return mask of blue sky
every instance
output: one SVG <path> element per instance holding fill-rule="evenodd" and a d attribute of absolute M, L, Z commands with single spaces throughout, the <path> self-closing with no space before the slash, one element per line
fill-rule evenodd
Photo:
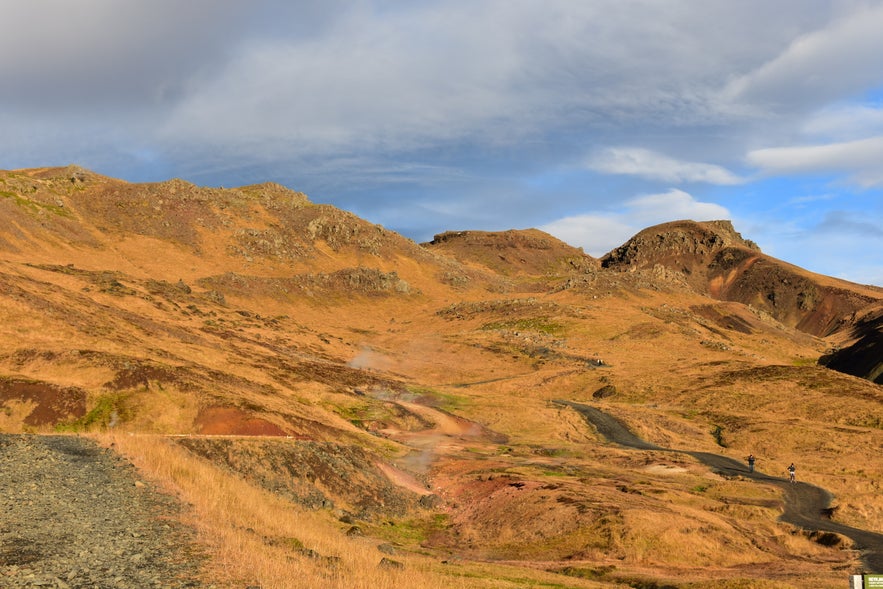
<path fill-rule="evenodd" d="M 229 186 L 274 180 L 422 242 L 445 230 L 541 228 L 597 257 L 648 226 L 677 219 L 731 219 L 737 230 L 769 254 L 814 271 L 862 283 L 883 285 L 883 24 L 883 2 L 819 0 L 448 0 L 443 2 L 363 0 L 126 0 L 0 0 L 5 27 L 0 42 L 0 169 L 75 164 L 130 181 L 151 181 L 179 177 L 202 185 Z"/>

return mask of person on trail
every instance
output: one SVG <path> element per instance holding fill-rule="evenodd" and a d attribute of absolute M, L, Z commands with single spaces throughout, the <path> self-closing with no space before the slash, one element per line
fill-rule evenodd
<path fill-rule="evenodd" d="M 748 468 L 749 472 L 754 472 L 755 458 L 753 454 L 749 454 L 747 458 Z"/>
<path fill-rule="evenodd" d="M 796 469 L 794 464 L 792 462 L 787 469 L 789 476 L 790 482 L 794 483 L 796 482 L 795 477 L 795 473 Z"/>

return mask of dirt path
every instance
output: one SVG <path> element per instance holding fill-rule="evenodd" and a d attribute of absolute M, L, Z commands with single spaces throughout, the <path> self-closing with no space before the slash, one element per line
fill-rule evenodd
<path fill-rule="evenodd" d="M 61 589 L 174 589 L 206 586 L 197 579 L 204 556 L 196 548 L 193 532 L 173 519 L 181 508 L 174 499 L 153 489 L 138 478 L 133 467 L 115 454 L 100 447 L 91 439 L 74 436 L 0 435 L 0 587 L 7 589 L 38 587 Z"/>
<path fill-rule="evenodd" d="M 579 403 L 557 400 L 557 404 L 573 408 L 606 439 L 619 445 L 635 449 L 660 450 L 688 454 L 725 476 L 739 476 L 781 488 L 784 493 L 784 512 L 780 520 L 813 531 L 832 532 L 848 537 L 862 553 L 862 559 L 869 572 L 883 573 L 883 534 L 851 527 L 830 520 L 827 515 L 832 497 L 830 493 L 819 487 L 802 482 L 792 483 L 783 478 L 775 477 L 756 471 L 750 473 L 746 464 L 728 457 L 711 453 L 669 449 L 654 445 L 639 438 L 617 419 L 591 406 Z"/>

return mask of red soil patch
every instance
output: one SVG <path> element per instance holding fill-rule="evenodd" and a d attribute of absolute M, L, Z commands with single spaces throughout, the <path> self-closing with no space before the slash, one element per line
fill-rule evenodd
<path fill-rule="evenodd" d="M 233 407 L 209 407 L 201 410 L 194 423 L 199 433 L 205 435 L 231 435 L 254 436 L 285 436 L 288 434 L 278 426 L 264 419 L 251 416 L 243 410 Z"/>
<path fill-rule="evenodd" d="M 82 417 L 86 412 L 86 394 L 84 390 L 74 387 L 61 387 L 48 383 L 18 379 L 0 379 L 0 407 L 10 401 L 33 402 L 35 406 L 31 413 L 25 418 L 24 423 L 31 426 L 52 425 L 69 419 Z"/>

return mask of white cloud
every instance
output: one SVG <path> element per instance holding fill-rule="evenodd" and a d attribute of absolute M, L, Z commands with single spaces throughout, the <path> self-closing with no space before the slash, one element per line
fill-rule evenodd
<path fill-rule="evenodd" d="M 883 168 L 880 164 L 883 159 L 883 135 L 866 139 L 829 144 L 758 149 L 747 153 L 747 162 L 771 174 L 823 173 L 838 172 L 847 173 L 853 181 L 864 187 L 879 186 L 883 185 Z"/>
<path fill-rule="evenodd" d="M 697 201 L 689 194 L 680 190 L 673 189 L 665 193 L 645 195 L 637 197 L 624 203 L 623 209 L 610 213 L 601 215 L 585 214 L 565 217 L 544 225 L 540 229 L 572 245 L 581 247 L 589 254 L 598 257 L 621 245 L 641 230 L 651 226 L 671 221 L 689 219 L 699 221 L 730 219 L 730 213 L 727 209 L 716 204 Z"/>
<path fill-rule="evenodd" d="M 619 219 L 619 215 L 610 215 L 606 216 L 586 214 L 566 217 L 541 226 L 540 229 L 575 247 L 581 247 L 588 254 L 598 257 L 619 246 L 636 233 L 634 225 L 630 224 Z"/>
<path fill-rule="evenodd" d="M 697 201 L 689 194 L 681 190 L 673 189 L 665 193 L 640 196 L 626 203 L 627 215 L 632 219 L 645 226 L 680 219 L 689 219 L 700 221 L 728 219 L 730 214 L 726 208 L 716 204 Z"/>
<path fill-rule="evenodd" d="M 744 101 L 790 108 L 801 105 L 817 105 L 852 95 L 878 85 L 883 78 L 883 60 L 878 59 L 883 50 L 883 5 L 877 4 L 863 9 L 855 10 L 843 18 L 832 20 L 825 27 L 798 36 L 778 55 L 752 71 L 736 78 L 728 84 L 724 92 L 724 98 L 735 103 Z"/>
<path fill-rule="evenodd" d="M 596 171 L 614 174 L 633 175 L 655 180 L 661 180 L 667 182 L 699 182 L 722 185 L 730 185 L 742 183 L 742 179 L 721 166 L 706 163 L 681 161 L 647 149 L 633 147 L 631 148 L 609 148 L 589 159 L 587 166 Z"/>
<path fill-rule="evenodd" d="M 809 136 L 813 136 L 825 141 L 840 141 L 871 137 L 877 135 L 883 135 L 883 108 L 864 104 L 839 104 L 832 107 L 825 108 L 808 118 L 801 128 L 802 132 Z"/>
<path fill-rule="evenodd" d="M 240 44 L 236 55 L 212 75 L 193 82 L 162 130 L 169 143 L 238 145 L 242 154 L 252 157 L 268 153 L 314 153 L 367 149 L 391 152 L 463 143 L 490 147 L 539 145 L 556 133 L 605 128 L 609 140 L 638 129 L 702 126 L 721 123 L 715 96 L 736 65 L 762 63 L 772 48 L 781 46 L 781 21 L 796 27 L 812 26 L 820 19 L 810 10 L 789 10 L 806 4 L 782 1 L 768 19 L 757 22 L 753 10 L 764 3 L 655 3 L 642 0 L 598 0 L 594 2 L 501 0 L 479 2 L 451 0 L 442 4 L 411 3 L 397 9 L 353 8 L 344 11 L 318 35 L 259 38 Z M 732 184 L 739 180 L 722 166 L 671 160 L 665 173 L 674 180 Z M 753 43 L 744 44 L 746 26 L 751 26 Z"/>

